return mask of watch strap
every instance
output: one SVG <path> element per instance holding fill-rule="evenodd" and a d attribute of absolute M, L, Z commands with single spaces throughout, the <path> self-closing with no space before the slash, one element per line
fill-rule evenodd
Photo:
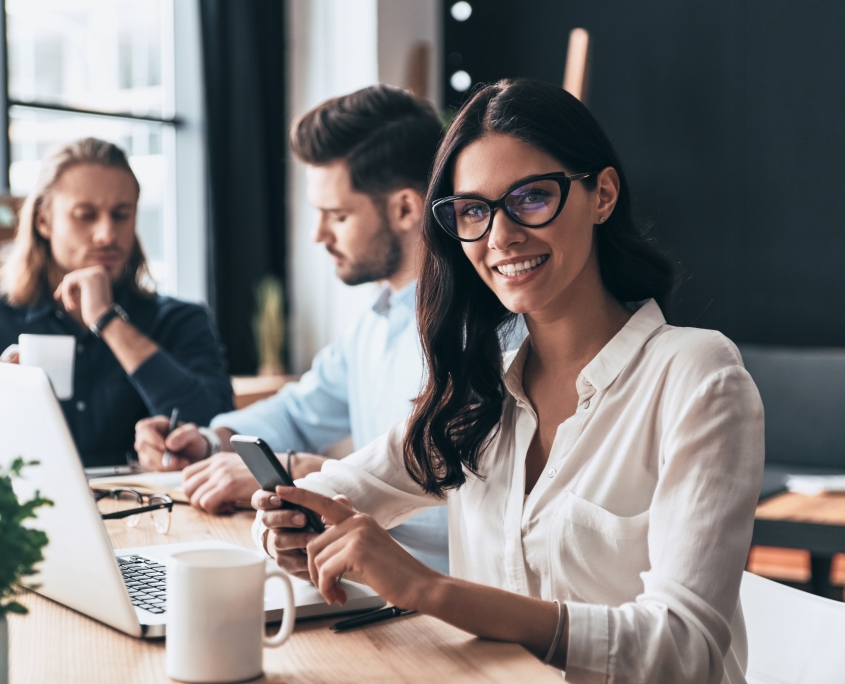
<path fill-rule="evenodd" d="M 220 452 L 222 448 L 222 444 L 220 439 L 216 432 L 212 428 L 204 427 L 199 427 L 198 430 L 201 435 L 205 438 L 208 443 L 208 450 L 206 456 L 208 458 Z"/>
<path fill-rule="evenodd" d="M 97 320 L 89 326 L 89 330 L 98 338 L 102 338 L 103 331 L 106 327 L 113 319 L 118 317 L 127 322 L 130 318 L 123 308 L 118 303 L 112 303 L 105 313 L 100 316 Z"/>

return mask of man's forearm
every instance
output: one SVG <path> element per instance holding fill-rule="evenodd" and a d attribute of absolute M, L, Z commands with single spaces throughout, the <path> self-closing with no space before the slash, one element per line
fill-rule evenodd
<path fill-rule="evenodd" d="M 128 322 L 116 317 L 105 328 L 102 332 L 102 338 L 108 345 L 127 374 L 131 375 L 148 359 L 158 351 L 158 345 L 138 330 Z"/>

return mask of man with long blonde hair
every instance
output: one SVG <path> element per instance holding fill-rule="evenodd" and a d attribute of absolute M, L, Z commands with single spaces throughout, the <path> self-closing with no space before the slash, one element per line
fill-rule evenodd
<path fill-rule="evenodd" d="M 136 216 L 140 187 L 123 151 L 114 144 L 90 137 L 58 147 L 44 159 L 38 181 L 21 209 L 15 240 L 0 269 L 0 350 L 6 349 L 5 360 L 18 360 L 11 349 L 20 334 L 71 335 L 77 338 L 73 397 L 60 403 L 85 466 L 121 464 L 134 457 L 134 424 L 142 418 L 179 409 L 183 420 L 205 422 L 218 413 L 232 408 L 232 392 L 216 328 L 207 308 L 155 294 L 136 229 Z"/>

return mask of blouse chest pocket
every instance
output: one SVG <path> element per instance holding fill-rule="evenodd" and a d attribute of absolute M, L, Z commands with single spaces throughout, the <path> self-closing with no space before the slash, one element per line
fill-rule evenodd
<path fill-rule="evenodd" d="M 633 600 L 643 589 L 640 573 L 649 569 L 648 542 L 649 510 L 632 517 L 621 517 L 568 491 L 554 517 L 550 532 L 549 543 L 550 576 L 554 579 L 552 588 L 556 596 L 581 602 L 616 605 Z"/>

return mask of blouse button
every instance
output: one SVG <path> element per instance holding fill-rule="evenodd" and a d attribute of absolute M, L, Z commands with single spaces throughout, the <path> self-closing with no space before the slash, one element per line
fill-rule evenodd
<path fill-rule="evenodd" d="M 549 478 L 553 478 L 557 472 L 556 469 L 553 468 L 548 471 L 548 476 Z"/>
<path fill-rule="evenodd" d="M 77 353 L 82 354 L 84 351 L 84 346 L 80 341 L 77 346 Z"/>
<path fill-rule="evenodd" d="M 79 412 L 83 412 L 85 410 L 86 406 L 85 402 L 80 400 L 76 404 L 76 408 Z"/>
<path fill-rule="evenodd" d="M 583 410 L 584 409 L 588 409 L 590 406 L 590 401 L 589 399 L 585 401 L 584 401 L 582 405 Z"/>

